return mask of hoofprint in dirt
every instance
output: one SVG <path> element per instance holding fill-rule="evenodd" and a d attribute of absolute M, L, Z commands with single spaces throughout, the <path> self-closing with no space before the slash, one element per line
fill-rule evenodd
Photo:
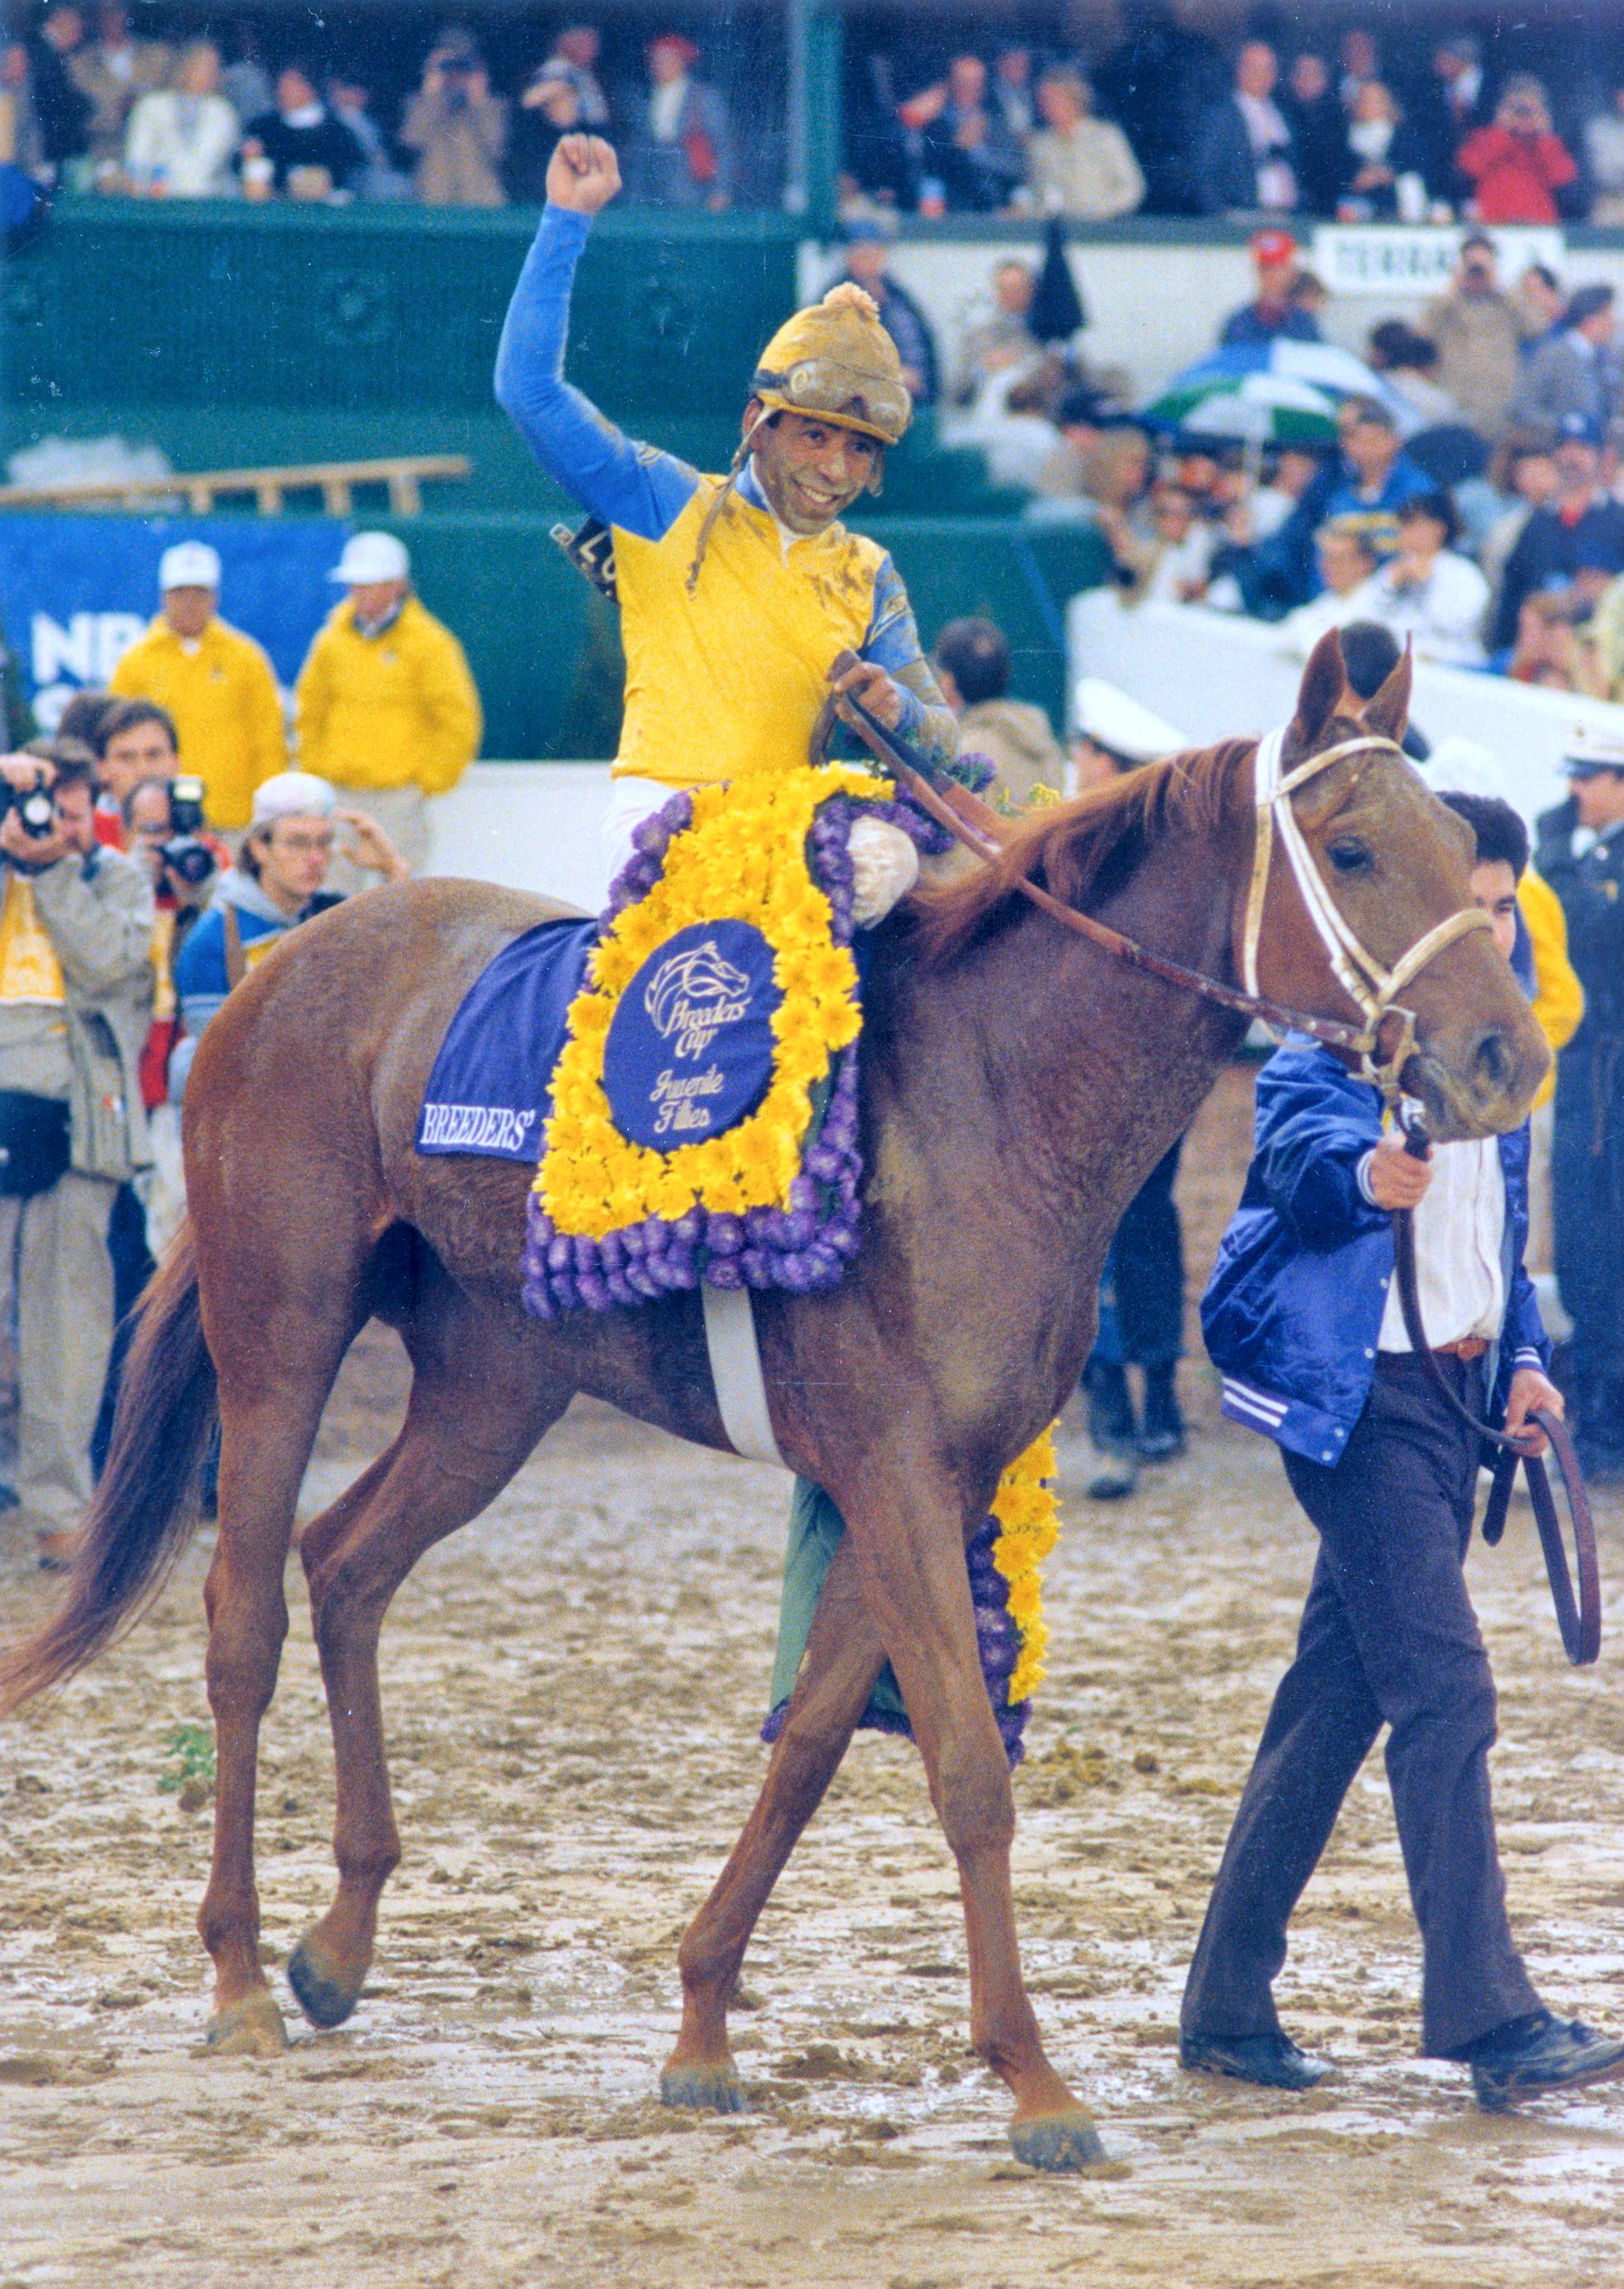
<path fill-rule="evenodd" d="M 1335 2082 L 1289 2101 L 1181 2075 L 1174 2047 L 1179 1987 L 1227 1822 L 1294 1626 L 1311 1552 L 1270 1449 L 1219 1420 L 1196 1373 L 1193 1452 L 1118 1507 L 1081 1499 L 1081 1447 L 1062 1433 L 1063 1544 L 1048 1567 L 1053 1653 L 1018 1787 L 1017 1884 L 1029 1968 L 1047 2031 L 1095 2106 L 1117 2169 L 1078 2182 L 1040 2181 L 1009 2161 L 994 2086 L 966 2046 L 962 1923 L 950 1866 L 911 1746 L 863 1735 L 761 1926 L 736 2041 L 754 2111 L 728 2120 L 667 2114 L 652 2096 L 677 2016 L 676 1939 L 729 1846 L 756 1789 L 788 1483 L 778 1474 L 677 1446 L 596 1408 L 578 1407 L 491 1512 L 423 1563 L 398 1598 L 385 1639 L 385 1690 L 407 1857 L 386 1894 L 378 1969 L 353 2022 L 267 2063 L 200 2056 L 206 1985 L 192 1920 L 206 1870 L 208 1814 L 171 1784 L 202 1759 L 175 1734 L 206 1720 L 199 1591 L 207 1540 L 136 1634 L 54 1701 L 6 1728 L 0 1772 L 0 2281 L 393 2289 L 407 2284 L 956 2285 L 1059 2280 L 1419 2289 L 1624 2278 L 1624 2094 L 1604 2090 L 1496 2119 L 1472 2111 L 1459 2072 L 1414 2059 L 1417 1952 L 1380 1763 L 1367 1767 L 1299 1917 L 1280 1997 L 1290 2028 L 1337 2062 Z M 1516 1926 L 1554 2001 L 1605 2022 L 1624 2013 L 1624 1900 L 1615 1852 L 1624 1809 L 1618 1645 L 1582 1676 L 1563 1663 L 1525 1508 L 1501 1549 L 1470 1564 L 1503 1687 L 1496 1784 Z M 329 1894 L 331 1754 L 294 1565 L 295 1617 L 261 1772 L 267 1950 L 277 1963 Z M 392 1343 L 369 1335 L 345 1373 L 306 1492 L 308 1514 L 385 1440 L 400 1380 Z M 7 1550 L 7 1625 L 21 1625 L 50 1595 Z M 1615 1500 L 1600 1511 L 1607 1573 L 1624 1567 L 1624 1515 Z"/>

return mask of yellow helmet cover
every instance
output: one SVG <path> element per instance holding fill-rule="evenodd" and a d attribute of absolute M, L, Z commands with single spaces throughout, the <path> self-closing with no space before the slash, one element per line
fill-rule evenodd
<path fill-rule="evenodd" d="M 848 280 L 833 286 L 821 301 L 798 311 L 776 331 L 762 353 L 752 385 L 752 393 L 768 410 L 816 417 L 895 446 L 912 421 L 912 402 L 902 377 L 900 357 L 871 294 Z"/>

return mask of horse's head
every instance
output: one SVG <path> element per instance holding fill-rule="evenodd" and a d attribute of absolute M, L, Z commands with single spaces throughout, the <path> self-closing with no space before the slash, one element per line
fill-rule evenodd
<path fill-rule="evenodd" d="M 1550 1055 L 1526 1001 L 1486 929 L 1469 929 L 1442 943 L 1406 977 L 1405 957 L 1472 903 L 1470 831 L 1435 797 L 1393 745 L 1355 746 L 1318 772 L 1306 772 L 1285 801 L 1347 936 L 1339 952 L 1344 974 L 1398 970 L 1402 979 L 1391 1002 L 1414 1017 L 1413 1049 L 1402 1068 L 1402 1087 L 1423 1105 L 1431 1134 L 1440 1141 L 1504 1131 L 1524 1117 Z M 1257 940 L 1261 990 L 1276 1000 L 1320 1016 L 1346 1018 L 1359 1002 L 1337 976 L 1337 960 L 1324 940 L 1337 934 L 1334 921 L 1318 929 L 1291 863 L 1287 833 L 1276 832 Z M 1361 702 L 1348 685 L 1339 639 L 1333 631 L 1316 646 L 1303 674 L 1295 714 L 1280 749 L 1280 776 L 1286 781 L 1311 759 L 1349 742 L 1399 740 L 1405 726 L 1412 683 L 1407 655 L 1368 701 Z M 1403 1020 L 1389 1017 L 1381 1033 L 1384 1056 L 1392 1054 Z"/>

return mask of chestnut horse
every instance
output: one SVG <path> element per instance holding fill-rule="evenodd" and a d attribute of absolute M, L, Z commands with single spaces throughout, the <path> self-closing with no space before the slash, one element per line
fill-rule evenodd
<path fill-rule="evenodd" d="M 725 2013 L 756 1917 L 836 1769 L 884 1660 L 895 1666 L 963 1894 L 975 2046 L 1013 2091 L 1015 2152 L 1043 2168 L 1079 2168 L 1101 2152 L 1088 2112 L 1047 2060 L 1020 1971 L 1009 1872 L 1015 1800 L 980 1667 L 963 1548 L 1004 1467 L 1061 1411 L 1090 1344 L 1102 1260 L 1124 1207 L 1198 1106 L 1243 1022 L 1191 993 L 1122 965 L 1014 893 L 1023 871 L 1167 957 L 1233 981 L 1254 857 L 1253 748 L 1239 741 L 1153 766 L 1012 828 L 1005 856 L 880 929 L 865 991 L 864 1248 L 837 1292 L 757 1298 L 760 1339 L 776 1437 L 792 1467 L 828 1488 L 850 1527 L 828 1576 L 790 1711 L 746 1830 L 680 1950 L 684 2019 L 661 2087 L 673 2103 L 740 2105 Z M 286 2034 L 259 1960 L 252 1846 L 257 1747 L 288 1622 L 283 1582 L 299 1493 L 323 1408 L 348 1344 L 373 1314 L 399 1328 L 414 1374 L 395 1441 L 299 1540 L 336 1748 L 338 1893 L 288 1964 L 294 1996 L 318 2026 L 342 2022 L 360 1996 L 373 1953 L 378 1896 L 400 1854 L 386 1763 L 376 1654 L 386 1607 L 418 1556 L 492 1501 L 578 1391 L 725 1452 L 697 1296 L 539 1323 L 518 1297 L 527 1172 L 507 1162 L 418 1156 L 413 1130 L 433 1058 L 464 993 L 502 946 L 551 910 L 534 898 L 444 881 L 372 892 L 303 927 L 234 993 L 200 1045 L 187 1094 L 186 1150 L 191 1220 L 150 1290 L 130 1360 L 107 1471 L 84 1529 L 64 1609 L 0 1671 L 0 1695 L 12 1705 L 88 1661 L 158 1583 L 192 1532 L 196 1467 L 219 1408 L 219 1534 L 207 1579 L 207 1686 L 219 1741 L 214 1860 L 198 1923 L 218 1974 L 211 2040 L 223 2050 L 278 2050 Z M 1389 745 L 1340 758 L 1291 799 L 1315 859 L 1362 942 L 1388 965 L 1470 898 L 1462 832 Z M 1406 991 L 1417 1033 L 1405 1077 L 1438 1139 L 1486 1134 L 1522 1117 L 1548 1057 L 1507 964 L 1477 932 L 1451 943 Z M 1403 727 L 1408 662 L 1361 708 L 1331 636 L 1309 662 L 1284 760 Z M 1277 847 L 1262 905 L 1262 990 L 1308 1014 L 1349 1016 Z"/>

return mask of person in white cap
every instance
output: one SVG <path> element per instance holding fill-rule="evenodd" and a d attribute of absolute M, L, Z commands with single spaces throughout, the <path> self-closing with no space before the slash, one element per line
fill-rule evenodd
<path fill-rule="evenodd" d="M 349 865 L 370 881 L 407 880 L 412 870 L 378 824 L 361 811 L 340 805 L 336 791 L 325 779 L 304 770 L 287 770 L 262 783 L 254 796 L 251 819 L 235 866 L 219 876 L 208 912 L 193 926 L 174 960 L 173 978 L 183 1035 L 170 1057 L 171 1101 L 179 1102 L 198 1038 L 234 986 L 298 925 L 342 902 L 345 892 L 330 884 L 338 825 L 350 828 Z"/>
<path fill-rule="evenodd" d="M 394 535 L 372 531 L 352 536 L 331 578 L 347 591 L 314 641 L 295 687 L 295 729 L 300 764 L 331 782 L 339 802 L 375 819 L 411 866 L 421 869 L 429 854 L 427 798 L 454 787 L 478 750 L 483 728 L 479 697 L 461 645 L 450 630 L 428 612 L 410 587 L 408 551 Z M 334 865 L 338 887 L 362 887 L 342 857 Z"/>
<path fill-rule="evenodd" d="M 1120 689 L 1096 676 L 1080 678 L 1073 692 L 1071 754 L 1076 769 L 1079 793 L 1105 782 L 1121 771 L 1166 756 L 1189 746 L 1187 738 L 1167 722 Z"/>
<path fill-rule="evenodd" d="M 186 540 L 165 550 L 158 570 L 163 608 L 147 633 L 120 660 L 108 682 L 116 697 L 151 700 L 165 708 L 176 725 L 182 768 L 203 779 L 208 822 L 217 828 L 237 831 L 249 824 L 254 791 L 262 781 L 286 768 L 288 757 L 283 707 L 272 664 L 259 642 L 218 617 L 221 561 L 211 546 Z"/>

